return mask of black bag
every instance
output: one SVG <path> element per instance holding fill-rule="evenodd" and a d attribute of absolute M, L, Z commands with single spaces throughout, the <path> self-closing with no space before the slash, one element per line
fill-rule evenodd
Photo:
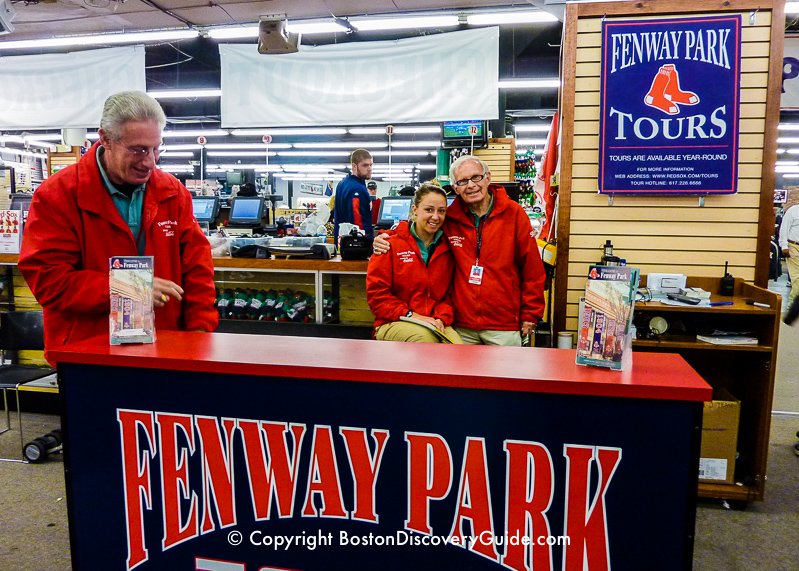
<path fill-rule="evenodd" d="M 368 259 L 372 252 L 372 248 L 373 238 L 357 234 L 357 230 L 349 235 L 340 237 L 340 254 L 342 259 L 347 260 L 364 260 Z"/>

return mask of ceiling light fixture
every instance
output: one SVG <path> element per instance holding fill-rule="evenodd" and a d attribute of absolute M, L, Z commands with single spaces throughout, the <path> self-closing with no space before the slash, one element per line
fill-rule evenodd
<path fill-rule="evenodd" d="M 262 136 L 266 135 L 277 136 L 283 136 L 326 135 L 342 135 L 346 134 L 347 130 L 343 128 L 269 128 L 265 129 L 235 129 L 230 132 L 235 136 Z"/>
<path fill-rule="evenodd" d="M 346 151 L 282 151 L 278 153 L 279 156 L 296 157 L 350 157 L 350 152 Z"/>
<path fill-rule="evenodd" d="M 296 148 L 318 148 L 322 149 L 327 148 L 342 148 L 351 149 L 364 148 L 368 149 L 373 148 L 383 148 L 388 146 L 387 142 L 383 141 L 350 141 L 348 142 L 307 142 L 295 143 L 292 145 Z"/>
<path fill-rule="evenodd" d="M 266 151 L 268 145 L 261 143 L 209 143 L 204 146 L 210 150 L 261 150 Z M 269 150 L 280 149 L 287 149 L 292 147 L 292 145 L 288 143 L 273 143 L 269 145 Z"/>
<path fill-rule="evenodd" d="M 799 2 L 786 2 L 785 5 L 785 13 L 786 15 L 791 14 L 799 14 Z"/>
<path fill-rule="evenodd" d="M 459 25 L 459 17 L 456 15 L 442 15 L 440 16 L 414 16 L 391 18 L 379 18 L 369 19 L 357 18 L 348 20 L 359 31 L 378 31 L 419 28 L 455 27 Z"/>
<path fill-rule="evenodd" d="M 542 78 L 540 79 L 502 79 L 497 82 L 497 87 L 501 89 L 556 89 L 560 87 L 560 80 L 557 78 Z"/>
<path fill-rule="evenodd" d="M 514 127 L 515 132 L 519 133 L 528 132 L 544 132 L 548 133 L 550 129 L 550 125 L 546 124 L 516 124 L 512 127 Z"/>
<path fill-rule="evenodd" d="M 0 50 L 6 50 L 59 47 L 115 44 L 157 42 L 196 38 L 200 33 L 196 30 L 168 30 L 132 33 L 118 33 L 91 35 L 48 38 L 29 40 L 7 41 L 0 42 Z"/>
<path fill-rule="evenodd" d="M 437 140 L 420 140 L 418 141 L 396 141 L 392 142 L 392 147 L 436 147 L 436 148 L 441 146 L 441 142 Z"/>
<path fill-rule="evenodd" d="M 208 137 L 226 136 L 230 133 L 227 130 L 218 129 L 214 130 L 167 130 L 162 132 L 162 137 L 197 137 L 201 136 Z"/>
<path fill-rule="evenodd" d="M 555 23 L 559 21 L 555 16 L 543 11 L 538 10 L 536 11 L 508 11 L 492 13 L 477 13 L 467 15 L 467 24 L 475 26 L 485 26 L 507 24 Z"/>
<path fill-rule="evenodd" d="M 195 153 L 191 151 L 165 151 L 160 153 L 160 157 L 165 158 L 175 158 L 184 157 L 189 158 L 195 156 Z"/>
<path fill-rule="evenodd" d="M 195 98 L 218 98 L 222 96 L 222 89 L 189 89 L 181 90 L 175 89 L 173 90 L 160 90 L 148 91 L 147 94 L 156 99 L 169 99 L 186 98 L 190 99 Z"/>
<path fill-rule="evenodd" d="M 264 149 L 264 151 L 208 151 L 206 156 L 213 157 L 260 157 L 265 158 L 267 155 L 271 157 L 276 156 L 277 153 L 271 151 L 267 153 Z"/>

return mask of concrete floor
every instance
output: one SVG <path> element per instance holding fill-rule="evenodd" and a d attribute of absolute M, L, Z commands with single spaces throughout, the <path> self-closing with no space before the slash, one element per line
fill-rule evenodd
<path fill-rule="evenodd" d="M 769 455 L 769 468 L 765 502 L 753 502 L 744 510 L 729 510 L 719 501 L 701 503 L 697 511 L 694 569 L 698 571 L 791 571 L 799 569 L 799 459 L 793 452 L 795 434 L 799 427 L 799 326 L 789 327 L 782 324 L 776 381 Z M 62 456 L 56 455 L 39 465 L 0 462 L 0 571 L 66 571 L 71 570 Z M 58 425 L 58 417 L 28 413 L 25 417 L 24 432 L 32 438 L 45 433 Z M 18 433 L 0 434 L 0 458 L 18 454 L 19 444 Z M 784 279 L 770 286 L 780 294 L 787 294 Z"/>

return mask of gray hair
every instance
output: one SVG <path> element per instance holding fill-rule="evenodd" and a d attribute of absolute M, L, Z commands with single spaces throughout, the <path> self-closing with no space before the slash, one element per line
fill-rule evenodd
<path fill-rule="evenodd" d="M 166 124 L 166 116 L 159 103 L 154 99 L 142 91 L 123 91 L 109 96 L 104 103 L 102 115 L 100 122 L 100 128 L 104 130 L 112 140 L 118 140 L 120 136 L 121 126 L 128 121 L 156 121 L 162 131 Z"/>
<path fill-rule="evenodd" d="M 458 168 L 465 163 L 471 161 L 479 163 L 482 168 L 483 174 L 490 173 L 490 169 L 487 163 L 473 155 L 462 155 L 451 164 L 449 170 L 450 184 L 455 184 L 455 173 Z"/>

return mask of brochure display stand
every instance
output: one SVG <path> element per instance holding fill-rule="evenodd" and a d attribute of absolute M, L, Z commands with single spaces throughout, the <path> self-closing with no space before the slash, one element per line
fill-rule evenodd
<path fill-rule="evenodd" d="M 97 338 L 56 351 L 64 405 L 65 465 L 73 567 L 136 569 L 307 569 L 483 569 L 572 568 L 636 568 L 645 560 L 649 569 L 691 569 L 702 401 L 710 399 L 710 388 L 678 355 L 637 354 L 630 370 L 614 371 L 576 365 L 575 351 L 330 339 L 301 338 L 159 331 L 155 344 L 110 346 L 106 338 Z"/>

